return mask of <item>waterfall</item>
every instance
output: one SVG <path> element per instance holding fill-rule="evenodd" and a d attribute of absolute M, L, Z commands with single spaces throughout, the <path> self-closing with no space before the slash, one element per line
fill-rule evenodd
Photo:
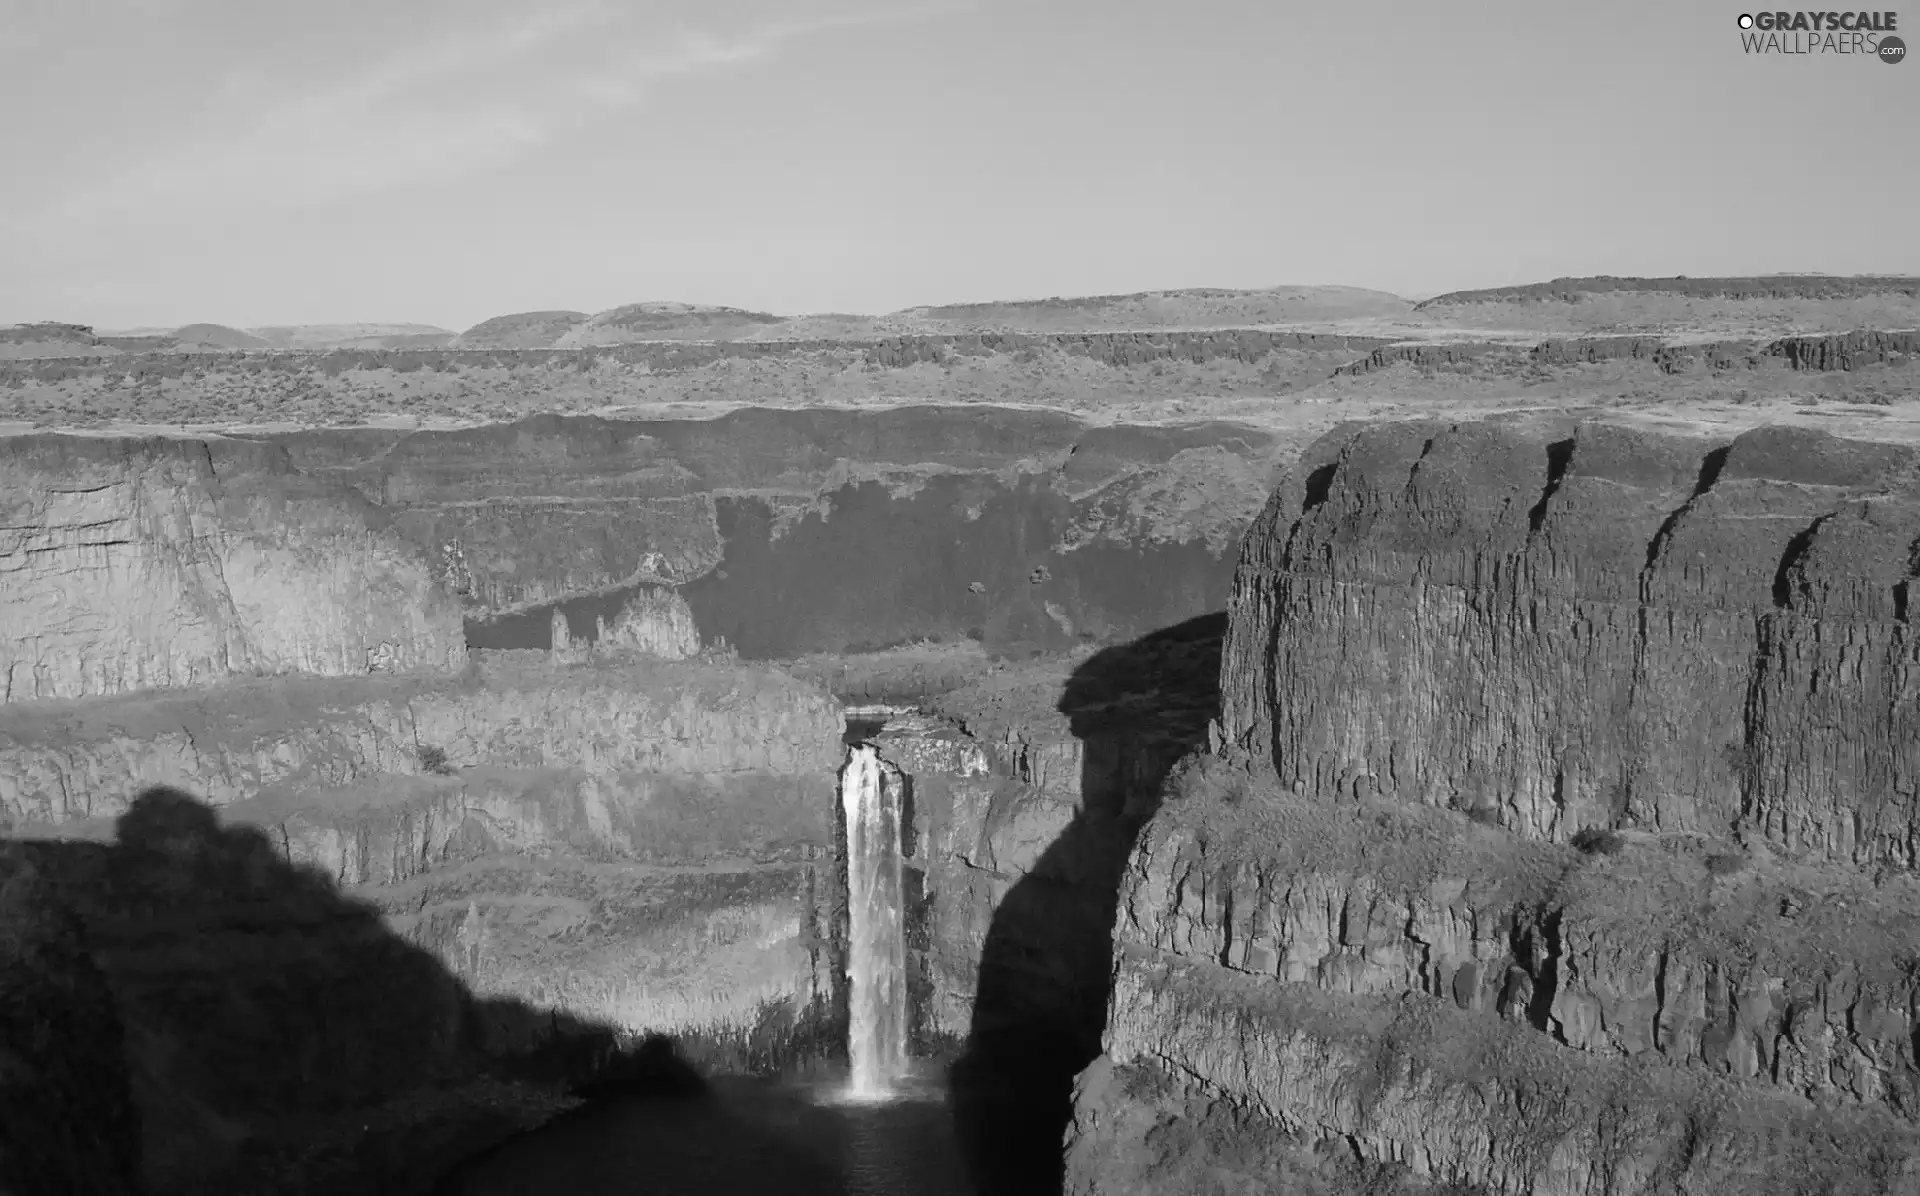
<path fill-rule="evenodd" d="M 878 751 L 870 745 L 852 746 L 841 781 L 841 800 L 845 816 L 849 895 L 849 957 L 851 1095 L 858 1099 L 883 1098 L 906 1072 L 907 1008 L 900 817 L 896 785 L 887 785 Z"/>

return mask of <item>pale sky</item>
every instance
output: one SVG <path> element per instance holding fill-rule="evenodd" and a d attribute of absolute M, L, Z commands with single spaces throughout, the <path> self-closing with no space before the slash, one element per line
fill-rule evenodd
<path fill-rule="evenodd" d="M 0 323 L 55 318 L 103 327 L 415 320 L 458 330 L 497 313 L 671 299 L 797 313 L 1180 287 L 1342 283 L 1418 295 L 1576 274 L 1920 273 L 1919 63 L 1884 64 L 1869 57 L 1750 57 L 1740 49 L 1737 5 L 1688 0 L 1285 3 L 1281 0 L 251 0 L 0 0 Z M 1920 44 L 1920 8 L 1899 31 Z"/>

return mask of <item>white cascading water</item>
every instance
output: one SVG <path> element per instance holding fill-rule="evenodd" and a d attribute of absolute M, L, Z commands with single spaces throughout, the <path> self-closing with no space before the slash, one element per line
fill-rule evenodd
<path fill-rule="evenodd" d="M 900 818 L 894 787 L 885 784 L 879 752 L 870 745 L 852 746 L 841 783 L 841 799 L 845 817 L 849 884 L 850 1096 L 858 1100 L 883 1099 L 906 1072 L 907 1007 Z"/>

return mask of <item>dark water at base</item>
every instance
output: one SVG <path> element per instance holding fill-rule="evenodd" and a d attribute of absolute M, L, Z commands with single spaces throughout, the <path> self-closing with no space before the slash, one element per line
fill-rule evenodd
<path fill-rule="evenodd" d="M 441 1196 L 532 1196 L 540 1194 L 691 1196 L 980 1196 L 970 1177 L 944 1089 L 931 1081 L 915 1083 L 896 1099 L 880 1104 L 850 1104 L 838 1097 L 844 1083 L 813 1084 L 776 1080 L 720 1079 L 709 1094 L 695 1098 L 615 1098 L 579 1109 L 475 1162 Z"/>

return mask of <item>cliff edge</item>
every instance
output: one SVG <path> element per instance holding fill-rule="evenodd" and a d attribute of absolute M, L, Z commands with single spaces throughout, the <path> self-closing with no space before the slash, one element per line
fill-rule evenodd
<path fill-rule="evenodd" d="M 1115 902 L 1113 976 L 1101 1056 L 1078 1079 L 1066 1188 L 1075 1193 L 1210 1190 L 1226 1176 L 1305 1191 L 1591 1193 L 1920 1192 L 1920 909 L 1914 804 L 1916 649 L 1910 626 L 1920 468 L 1912 449 L 1766 427 L 1723 442 L 1572 422 L 1544 434 L 1499 424 L 1403 423 L 1337 431 L 1312 447 L 1248 533 L 1233 587 L 1212 751 L 1181 764 L 1130 854 Z"/>
<path fill-rule="evenodd" d="M 1275 762 L 1283 779 L 1319 794 L 1378 795 L 1475 811 L 1525 836 L 1565 842 L 1587 827 L 1759 838 L 1794 856 L 1910 868 L 1917 860 L 1915 688 L 1920 676 L 1908 602 L 1920 532 L 1920 459 L 1910 448 L 1762 427 L 1723 444 L 1584 423 L 1551 442 L 1487 425 L 1400 424 L 1327 439 L 1308 453 L 1299 492 L 1277 495 L 1248 537 L 1236 580 L 1222 679 L 1225 736 Z"/>
<path fill-rule="evenodd" d="M 37 434 L 0 442 L 0 702 L 82 698 L 146 689 L 202 685 L 232 676 L 302 673 L 343 676 L 382 672 L 457 672 L 466 662 L 459 606 L 436 585 L 418 554 L 390 531 L 385 513 L 354 490 L 297 471 L 281 447 L 220 438 L 111 439 Z"/>

